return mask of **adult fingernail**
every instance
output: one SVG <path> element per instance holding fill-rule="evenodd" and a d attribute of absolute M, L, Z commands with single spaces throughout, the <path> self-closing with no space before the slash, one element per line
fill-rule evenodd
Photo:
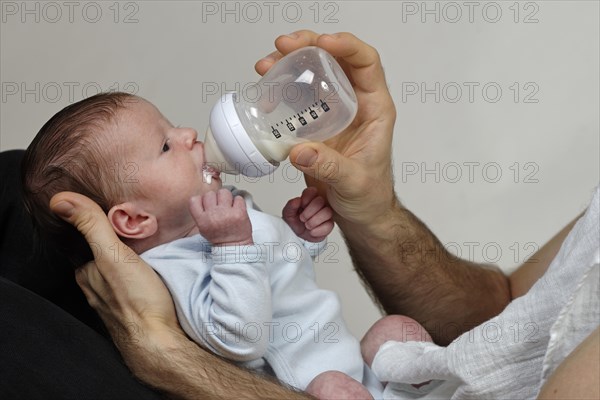
<path fill-rule="evenodd" d="M 276 61 L 275 57 L 271 56 L 273 55 L 270 55 L 263 57 L 261 61 L 266 61 L 270 63 L 274 63 Z"/>
<path fill-rule="evenodd" d="M 291 33 L 288 34 L 284 36 L 286 36 L 292 39 L 296 39 L 300 36 L 295 32 Z"/>
<path fill-rule="evenodd" d="M 69 202 L 64 200 L 59 202 L 53 206 L 52 210 L 61 217 L 64 218 L 69 218 L 73 215 L 74 209 L 74 205 Z"/>
<path fill-rule="evenodd" d="M 300 151 L 300 152 L 296 158 L 295 162 L 299 165 L 305 167 L 311 167 L 316 161 L 318 156 L 317 152 L 313 149 L 309 147 Z"/>

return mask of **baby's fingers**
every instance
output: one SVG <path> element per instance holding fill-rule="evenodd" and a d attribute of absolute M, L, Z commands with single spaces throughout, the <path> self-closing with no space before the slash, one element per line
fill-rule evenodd
<path fill-rule="evenodd" d="M 299 217 L 302 222 L 306 222 L 323 209 L 327 208 L 326 203 L 324 197 L 318 196 L 314 198 L 306 205 L 303 204 L 303 210 L 299 216 Z"/>
<path fill-rule="evenodd" d="M 332 220 L 333 216 L 333 212 L 331 208 L 325 207 L 320 210 L 309 219 L 305 223 L 305 227 L 311 231 L 316 228 L 328 221 Z"/>
<path fill-rule="evenodd" d="M 330 220 L 314 228 L 316 229 L 309 230 L 309 233 L 312 239 L 308 241 L 319 242 L 325 239 L 332 231 L 334 227 L 334 221 Z"/>
<path fill-rule="evenodd" d="M 233 204 L 233 195 L 230 190 L 224 189 L 223 188 L 218 190 L 217 195 L 216 193 L 217 204 L 223 206 L 232 206 Z"/>
<path fill-rule="evenodd" d="M 241 210 L 245 212 L 247 212 L 247 208 L 245 200 L 242 196 L 235 196 L 233 199 L 233 208 L 236 208 Z"/>
<path fill-rule="evenodd" d="M 301 195 L 301 206 L 302 208 L 306 208 L 318 195 L 318 191 L 316 187 L 308 187 L 303 190 L 303 191 Z"/>
<path fill-rule="evenodd" d="M 204 211 L 216 207 L 217 203 L 217 193 L 213 191 L 211 191 L 199 196 Z"/>
<path fill-rule="evenodd" d="M 288 220 L 296 219 L 299 211 L 301 207 L 301 201 L 300 197 L 296 197 L 296 198 L 289 200 L 284 207 L 282 211 L 282 215 L 283 219 L 287 221 Z"/>

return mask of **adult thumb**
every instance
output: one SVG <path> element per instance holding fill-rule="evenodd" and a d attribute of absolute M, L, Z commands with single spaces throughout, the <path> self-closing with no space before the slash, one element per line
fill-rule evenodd
<path fill-rule="evenodd" d="M 313 142 L 296 145 L 290 152 L 290 160 L 293 165 L 305 174 L 319 181 L 334 186 L 344 177 L 344 171 L 348 169 L 347 164 L 351 161 L 344 157 L 336 151 L 322 143 Z"/>
<path fill-rule="evenodd" d="M 119 240 L 106 216 L 101 208 L 94 201 L 83 195 L 71 192 L 60 192 L 52 197 L 50 201 L 50 209 L 60 217 L 74 226 L 85 238 L 90 245 L 97 259 L 101 255 L 109 254 L 103 251 L 99 252 L 97 250 L 111 247 Z"/>

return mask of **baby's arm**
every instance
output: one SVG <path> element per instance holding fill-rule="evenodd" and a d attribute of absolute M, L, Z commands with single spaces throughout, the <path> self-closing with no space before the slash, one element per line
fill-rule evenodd
<path fill-rule="evenodd" d="M 327 205 L 325 199 L 317 194 L 317 189 L 313 187 L 309 187 L 304 190 L 301 196 L 288 201 L 283 209 L 282 214 L 283 219 L 291 228 L 297 236 L 309 242 L 321 242 L 330 234 L 334 226 L 332 209 Z"/>
<path fill-rule="evenodd" d="M 244 199 L 239 196 L 234 196 L 228 189 L 221 189 L 217 193 L 213 192 L 190 199 L 190 210 L 202 235 L 213 245 L 208 275 L 198 276 L 192 286 L 190 291 L 188 323 L 194 335 L 188 334 L 218 354 L 234 361 L 249 361 L 261 358 L 268 347 L 268 336 L 261 331 L 272 318 L 270 278 L 267 269 L 265 253 L 260 246 L 253 244 L 251 224 Z"/>
<path fill-rule="evenodd" d="M 190 201 L 190 210 L 195 220 L 201 234 L 214 246 L 237 245 L 248 245 L 253 243 L 252 238 L 252 226 L 247 212 L 245 200 L 239 196 L 233 197 L 232 192 L 226 189 L 221 189 L 217 192 L 209 192 L 201 196 L 193 197 Z"/>

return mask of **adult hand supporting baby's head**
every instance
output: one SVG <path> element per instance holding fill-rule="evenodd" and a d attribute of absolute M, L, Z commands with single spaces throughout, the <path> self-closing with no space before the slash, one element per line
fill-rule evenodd
<path fill-rule="evenodd" d="M 128 349 L 144 347 L 152 334 L 168 331 L 180 331 L 171 297 L 167 289 L 157 274 L 131 249 L 120 241 L 101 208 L 94 202 L 85 196 L 70 192 L 62 192 L 54 195 L 50 202 L 51 210 L 78 229 L 89 243 L 94 255 L 94 261 L 86 264 L 76 271 L 76 279 L 91 306 L 99 313 L 115 342 L 127 360 Z"/>
<path fill-rule="evenodd" d="M 278 37 L 275 42 L 277 50 L 256 63 L 255 69 L 262 76 L 283 56 L 299 48 L 307 46 L 319 46 L 335 56 L 351 81 L 358 100 L 358 110 L 355 119 L 348 128 L 338 135 L 322 143 L 307 143 L 296 145 L 290 153 L 290 161 L 304 173 L 309 186 L 318 186 L 321 195 L 327 198 L 329 203 L 336 213 L 336 221 L 341 224 L 348 222 L 352 224 L 372 224 L 386 218 L 386 214 L 396 201 L 392 176 L 391 159 L 392 137 L 396 114 L 395 107 L 387 87 L 379 55 L 375 49 L 349 33 L 326 34 L 322 35 L 306 30 Z"/>

